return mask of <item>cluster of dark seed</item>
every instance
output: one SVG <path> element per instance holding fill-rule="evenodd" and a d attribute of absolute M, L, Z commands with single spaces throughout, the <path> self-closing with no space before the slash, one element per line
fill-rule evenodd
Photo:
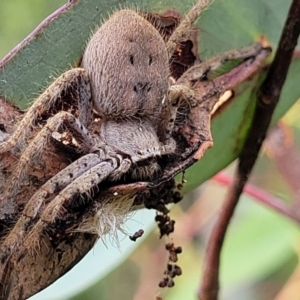
<path fill-rule="evenodd" d="M 169 213 L 169 209 L 167 208 L 167 204 L 172 203 L 178 203 L 182 199 L 182 195 L 180 193 L 176 188 L 174 179 L 169 181 L 162 184 L 155 189 L 150 189 L 144 192 L 142 192 L 136 197 L 135 202 L 136 205 L 143 203 L 147 209 L 155 209 L 157 212 L 155 219 L 156 223 L 157 222 L 160 233 L 160 239 L 164 236 L 168 236 L 174 231 L 175 227 L 175 221 L 170 218 Z M 174 277 L 181 275 L 182 271 L 180 267 L 176 264 L 178 258 L 178 254 L 182 253 L 182 247 L 175 247 L 173 243 L 166 244 L 166 249 L 169 253 L 169 256 L 163 280 L 159 283 L 159 287 L 163 288 L 168 287 L 174 287 Z M 181 185 L 185 184 L 184 183 L 184 178 L 183 181 Z M 162 298 L 158 297 L 157 296 L 157 300 Z"/>
<path fill-rule="evenodd" d="M 175 247 L 173 243 L 169 243 L 167 244 L 166 245 L 166 249 L 169 253 L 169 263 L 167 264 L 167 268 L 164 273 L 165 276 L 163 280 L 159 283 L 159 287 L 162 288 L 169 287 L 173 287 L 175 284 L 173 278 L 182 274 L 182 271 L 180 267 L 176 264 L 175 264 L 178 260 L 178 254 L 182 253 L 182 248 L 180 247 Z"/>
<path fill-rule="evenodd" d="M 175 221 L 170 218 L 167 214 L 157 214 L 155 218 L 156 223 L 157 222 L 160 233 L 160 237 L 161 239 L 164 235 L 168 235 L 167 236 L 171 233 L 175 231 L 174 230 Z"/>
<path fill-rule="evenodd" d="M 144 231 L 145 230 L 141 229 L 139 230 L 135 233 L 133 234 L 135 235 L 129 236 L 130 240 L 135 242 L 138 238 L 142 237 L 143 233 L 144 235 Z"/>
<path fill-rule="evenodd" d="M 173 287 L 175 283 L 173 279 L 177 276 L 181 276 L 182 272 L 181 268 L 176 264 L 175 264 L 178 260 L 178 256 L 182 251 L 182 247 L 175 247 L 173 243 L 167 243 L 165 247 L 168 252 L 169 252 L 169 256 L 166 270 L 165 271 L 163 280 L 159 282 L 159 287 L 162 288 L 169 287 L 169 288 Z M 168 216 L 169 211 L 165 206 L 165 210 L 159 210 L 156 215 L 155 220 L 157 222 L 160 233 L 160 239 L 165 235 L 167 236 L 174 231 L 175 221 L 171 219 L 169 215 Z"/>

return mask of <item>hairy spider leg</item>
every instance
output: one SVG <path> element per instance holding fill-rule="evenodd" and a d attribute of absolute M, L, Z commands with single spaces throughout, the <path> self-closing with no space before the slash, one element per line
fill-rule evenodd
<path fill-rule="evenodd" d="M 43 128 L 31 142 L 22 155 L 19 160 L 16 166 L 14 171 L 10 177 L 7 186 L 2 194 L 0 198 L 0 213 L 1 211 L 1 206 L 10 202 L 12 203 L 14 197 L 18 191 L 20 185 L 26 175 L 28 167 L 30 163 L 38 161 L 40 155 L 47 144 L 52 137 L 52 133 L 58 130 L 63 125 L 71 131 L 76 137 L 79 144 L 84 150 L 88 150 L 92 149 L 95 144 L 95 141 L 83 124 L 71 114 L 67 112 L 62 111 L 52 117 L 48 119 L 46 124 Z"/>
<path fill-rule="evenodd" d="M 91 190 L 99 185 L 103 180 L 108 179 L 112 176 L 113 177 L 121 172 L 127 172 L 131 165 L 131 162 L 128 158 L 121 161 L 117 161 L 122 157 L 118 159 L 113 158 L 99 163 L 85 172 L 57 194 L 41 214 L 40 218 L 33 227 L 31 227 L 24 240 L 24 249 L 28 250 L 28 249 L 35 244 L 31 241 L 37 240 L 44 235 L 45 228 L 61 218 L 64 215 L 66 206 L 70 206 L 74 200 L 78 201 L 79 197 L 85 194 L 88 198 Z M 31 203 L 36 200 L 34 195 L 30 200 Z"/>
<path fill-rule="evenodd" d="M 0 153 L 6 152 L 13 148 L 23 141 L 27 136 L 30 130 L 35 124 L 38 118 L 44 113 L 53 107 L 62 100 L 62 94 L 72 86 L 77 93 L 79 116 L 78 118 L 83 125 L 86 126 L 92 121 L 92 109 L 90 85 L 86 70 L 79 68 L 74 68 L 64 73 L 55 80 L 34 102 L 25 114 L 15 130 L 8 139 L 0 144 Z"/>
<path fill-rule="evenodd" d="M 72 201 L 85 193 L 88 197 L 89 192 L 107 178 L 114 179 L 128 171 L 132 162 L 128 159 L 124 159 L 119 155 L 115 158 L 105 159 L 105 161 L 96 154 L 88 154 L 73 163 L 61 171 L 47 182 L 31 197 L 18 221 L 2 245 L 2 252 L 0 256 L 0 279 L 5 278 L 9 268 L 11 267 L 6 264 L 11 261 L 11 257 L 15 254 L 15 250 L 21 248 L 18 246 L 25 244 L 27 238 L 27 245 L 26 249 L 37 244 L 33 241 L 40 239 L 46 226 L 52 223 L 57 219 L 60 218 L 65 211 L 64 206 L 68 205 Z M 35 217 L 37 221 L 36 225 L 32 226 Z M 44 211 L 40 212 L 42 207 L 46 207 Z M 41 214 L 40 219 L 36 218 Z"/>
<path fill-rule="evenodd" d="M 90 196 L 89 194 L 93 188 L 98 186 L 105 179 L 120 173 L 126 173 L 129 169 L 131 165 L 131 161 L 127 159 L 122 160 L 122 156 L 118 156 L 118 159 L 112 158 L 100 163 L 84 173 L 71 183 L 56 196 L 47 207 L 41 216 L 41 222 L 52 223 L 57 219 L 59 219 L 64 212 L 64 206 L 69 205 L 71 201 L 72 201 L 79 196 L 85 195 Z"/>
<path fill-rule="evenodd" d="M 262 48 L 261 44 L 258 43 L 241 49 L 225 52 L 223 55 L 214 57 L 190 68 L 175 82 L 172 78 L 170 79 L 171 83 L 168 91 L 167 100 L 162 111 L 164 118 L 162 118 L 162 128 L 166 128 L 165 132 L 160 133 L 162 140 L 168 142 L 170 139 L 173 130 L 178 109 L 183 100 L 191 106 L 195 106 L 197 101 L 194 94 L 192 87 L 195 82 L 207 78 L 208 73 L 216 70 L 226 62 L 232 60 L 241 60 L 241 61 L 255 57 L 260 52 Z M 210 1 L 208 0 L 200 0 L 185 16 L 173 33 L 166 44 L 170 59 L 179 44 L 188 40 L 191 32 L 193 23 L 195 22 L 203 10 L 209 5 Z"/>
<path fill-rule="evenodd" d="M 209 77 L 210 73 L 212 73 L 217 70 L 223 65 L 227 62 L 232 61 L 236 61 L 237 63 L 241 63 L 246 60 L 254 58 L 261 52 L 263 48 L 260 43 L 254 43 L 252 45 L 235 50 L 227 51 L 220 55 L 213 57 L 190 68 L 177 80 L 176 84 L 183 84 L 187 86 L 191 87 L 193 82 L 198 81 L 205 80 Z"/>
<path fill-rule="evenodd" d="M 14 227 L 1 245 L 2 251 L 0 254 L 0 261 L 3 261 L 6 256 L 8 258 L 17 246 L 22 243 L 24 235 L 26 234 L 32 221 L 40 215 L 42 209 L 62 190 L 74 180 L 93 167 L 103 161 L 98 154 L 88 154 L 80 158 L 58 173 L 50 179 L 38 190 L 35 193 L 27 203 L 20 217 Z"/>
<path fill-rule="evenodd" d="M 18 286 L 18 265 L 21 264 L 20 261 L 27 260 L 28 256 L 36 257 L 39 253 L 41 245 L 45 243 L 46 247 L 50 239 L 45 240 L 46 236 L 45 232 L 49 225 L 53 224 L 50 220 L 54 221 L 61 216 L 61 215 L 65 210 L 64 206 L 69 204 L 77 195 L 77 188 L 83 178 L 78 177 L 74 182 L 73 187 L 69 187 L 68 194 L 71 198 L 65 198 L 66 196 L 61 197 L 64 192 L 62 190 L 60 195 L 58 195 L 54 200 L 57 207 L 52 206 L 46 207 L 40 218 L 34 226 L 30 227 L 23 239 L 22 247 L 18 247 L 15 252 L 12 253 L 10 258 L 0 265 L 0 289 L 0 299 L 7 299 L 8 295 L 15 294 L 10 288 Z M 97 181 L 99 183 L 111 174 L 113 177 L 114 167 L 111 163 L 106 161 L 97 165 L 93 168 L 91 170 L 85 179 L 89 180 L 91 175 L 95 177 L 95 182 L 89 181 L 90 185 L 89 188 L 94 187 Z M 34 273 L 27 274 L 26 282 L 36 282 L 37 287 L 33 286 L 32 288 L 33 292 L 41 289 L 39 278 L 36 278 Z M 121 171 L 119 169 L 126 171 L 130 164 L 131 164 L 129 160 L 125 159 L 121 163 L 119 168 L 115 169 L 117 173 Z M 87 191 L 85 184 L 81 184 L 81 195 Z M 39 266 L 41 267 L 39 271 L 42 272 L 43 266 Z M 54 271 L 60 272 L 59 269 Z M 45 278 L 43 278 L 43 282 L 45 282 Z M 99 177 L 98 174 L 102 174 Z"/>
<path fill-rule="evenodd" d="M 194 66 L 188 69 L 176 82 L 173 79 L 173 84 L 170 85 L 168 92 L 168 102 L 165 109 L 165 114 L 169 117 L 164 119 L 163 128 L 166 128 L 165 135 L 165 139 L 168 140 L 171 136 L 176 117 L 177 111 L 183 101 L 187 103 L 192 107 L 196 106 L 200 98 L 201 100 L 201 95 L 196 96 L 193 86 L 197 81 L 202 81 L 207 80 L 210 74 L 217 70 L 228 61 L 235 61 L 239 63 L 249 59 L 255 58 L 263 49 L 262 45 L 259 43 L 254 43 L 253 45 L 236 50 L 229 51 Z"/>
<path fill-rule="evenodd" d="M 184 17 L 183 19 L 175 30 L 170 37 L 166 44 L 168 53 L 169 53 L 169 58 L 171 58 L 177 48 L 177 46 L 183 42 L 187 41 L 190 37 L 191 32 L 193 23 L 195 22 L 203 10 L 209 5 L 211 1 L 209 0 L 201 0 L 192 7 L 192 8 Z"/>
<path fill-rule="evenodd" d="M 164 100 L 161 116 L 161 122 L 159 130 L 159 135 L 162 141 L 167 144 L 171 142 L 171 137 L 175 122 L 177 111 L 183 99 L 188 102 L 193 102 L 193 91 L 183 85 L 179 86 L 174 86 L 175 82 L 174 78 L 170 78 L 170 85 L 167 96 Z M 178 46 L 183 42 L 187 41 L 190 37 L 191 32 L 193 24 L 197 19 L 201 13 L 209 4 L 211 0 L 199 0 L 192 8 L 184 17 L 169 39 L 166 44 L 167 49 L 169 58 L 170 59 L 176 50 Z"/>
<path fill-rule="evenodd" d="M 187 86 L 180 84 L 176 84 L 173 78 L 169 80 L 173 80 L 173 84 L 169 88 L 167 94 L 167 100 L 162 109 L 164 118 L 161 118 L 161 126 L 164 130 L 160 132 L 160 136 L 161 140 L 167 144 L 170 143 L 178 109 L 180 106 L 183 100 L 193 106 L 194 92 L 192 89 Z"/>

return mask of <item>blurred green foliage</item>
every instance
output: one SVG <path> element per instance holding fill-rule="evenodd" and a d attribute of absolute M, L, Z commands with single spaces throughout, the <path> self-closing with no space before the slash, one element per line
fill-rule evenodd
<path fill-rule="evenodd" d="M 68 1 L 66 0 L 53 0 L 49 1 L 45 0 L 28 0 L 24 1 L 20 0 L 1 0 L 0 5 L 0 58 L 4 56 L 15 46 L 33 30 L 42 20 L 55 10 L 62 5 Z"/>

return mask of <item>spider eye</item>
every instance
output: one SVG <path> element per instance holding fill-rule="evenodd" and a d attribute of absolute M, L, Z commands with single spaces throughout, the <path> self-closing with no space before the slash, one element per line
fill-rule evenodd
<path fill-rule="evenodd" d="M 153 61 L 153 59 L 151 55 L 149 55 L 149 65 L 151 65 Z"/>
<path fill-rule="evenodd" d="M 130 62 L 133 66 L 134 64 L 134 59 L 133 55 L 130 55 Z"/>

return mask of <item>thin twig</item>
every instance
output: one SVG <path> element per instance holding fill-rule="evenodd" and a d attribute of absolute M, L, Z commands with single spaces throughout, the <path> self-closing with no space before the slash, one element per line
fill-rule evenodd
<path fill-rule="evenodd" d="M 285 203 L 280 199 L 272 195 L 264 190 L 257 187 L 253 185 L 248 183 L 244 188 L 243 193 L 248 195 L 252 197 L 257 201 L 276 211 L 290 219 L 294 221 L 300 226 L 300 217 L 295 211 L 293 207 Z M 219 183 L 227 186 L 232 184 L 233 178 L 223 172 L 220 172 L 212 179 Z"/>
<path fill-rule="evenodd" d="M 227 228 L 229 224 L 240 196 L 256 161 L 257 157 L 271 120 L 273 112 L 278 102 L 281 90 L 287 74 L 300 31 L 300 0 L 293 0 L 282 34 L 274 60 L 271 65 L 266 78 L 262 85 L 258 94 L 257 105 L 252 125 L 243 150 L 240 156 L 238 166 L 231 186 L 230 186 L 223 205 L 221 209 L 219 217 L 209 240 L 206 255 L 202 285 L 198 294 L 198 298 L 202 300 L 217 300 L 219 288 L 219 270 L 220 254 Z"/>

